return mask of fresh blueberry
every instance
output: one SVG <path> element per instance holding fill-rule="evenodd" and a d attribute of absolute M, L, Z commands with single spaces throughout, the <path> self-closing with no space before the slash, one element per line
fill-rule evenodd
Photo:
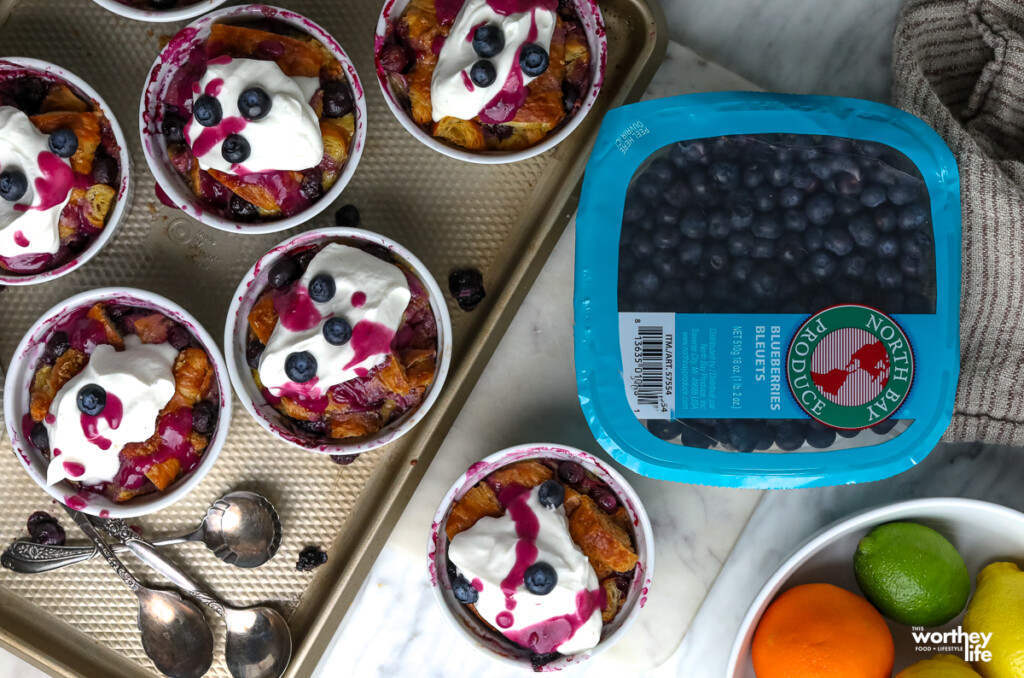
<path fill-rule="evenodd" d="M 679 436 L 684 426 L 677 421 L 671 420 L 648 420 L 646 424 L 648 431 L 660 439 L 665 440 L 671 440 Z"/>
<path fill-rule="evenodd" d="M 745 166 L 742 175 L 742 181 L 743 185 L 750 189 L 754 189 L 765 181 L 765 170 L 762 164 L 755 162 Z"/>
<path fill-rule="evenodd" d="M 642 269 L 634 272 L 631 278 L 630 289 L 636 296 L 642 297 L 653 294 L 657 292 L 661 282 L 656 273 L 650 270 L 644 270 Z"/>
<path fill-rule="evenodd" d="M 805 247 L 808 251 L 816 251 L 822 249 L 824 246 L 825 231 L 819 226 L 811 226 L 805 230 L 803 236 Z"/>
<path fill-rule="evenodd" d="M 689 209 L 684 214 L 680 222 L 680 229 L 683 235 L 692 239 L 700 239 L 704 237 L 708 230 L 708 221 L 702 211 L 695 209 Z"/>
<path fill-rule="evenodd" d="M 575 462 L 569 461 L 561 461 L 558 466 L 558 475 L 562 480 L 571 485 L 577 485 L 583 481 L 586 476 L 586 472 L 582 466 Z"/>
<path fill-rule="evenodd" d="M 705 171 L 699 169 L 690 172 L 687 178 L 691 192 L 695 200 L 701 204 L 708 204 L 713 201 L 714 186 Z"/>
<path fill-rule="evenodd" d="M 565 492 L 562 484 L 554 480 L 548 480 L 541 484 L 538 490 L 538 499 L 542 506 L 553 509 L 563 504 Z"/>
<path fill-rule="evenodd" d="M 885 233 L 892 231 L 897 227 L 897 214 L 891 207 L 883 205 L 873 211 L 872 215 L 876 227 L 880 232 Z"/>
<path fill-rule="evenodd" d="M 854 279 L 860 279 L 864 276 L 867 269 L 867 259 L 863 255 L 855 253 L 845 257 L 840 261 L 840 269 L 844 276 Z"/>
<path fill-rule="evenodd" d="M 473 604 L 477 602 L 479 597 L 479 593 L 465 577 L 458 573 L 455 577 L 450 580 L 453 594 L 458 601 L 463 604 Z"/>
<path fill-rule="evenodd" d="M 295 258 L 287 256 L 276 262 L 271 268 L 268 275 L 268 280 L 271 286 L 277 289 L 281 289 L 297 279 L 302 275 L 302 270 Z"/>
<path fill-rule="evenodd" d="M 490 58 L 496 56 L 503 50 L 505 45 L 504 34 L 500 26 L 493 24 L 484 24 L 476 29 L 472 38 L 472 46 L 477 55 L 483 58 Z"/>
<path fill-rule="evenodd" d="M 780 240 L 778 246 L 778 257 L 781 262 L 788 266 L 796 266 L 801 263 L 805 255 L 802 239 L 797 234 L 791 233 L 786 233 Z"/>
<path fill-rule="evenodd" d="M 775 298 L 778 292 L 781 277 L 775 267 L 769 265 L 765 265 L 755 270 L 750 280 L 750 288 L 754 295 L 762 299 L 771 299 Z"/>
<path fill-rule="evenodd" d="M 207 400 L 202 400 L 195 404 L 192 410 L 192 427 L 198 434 L 207 435 L 212 433 L 215 428 L 218 416 L 217 407 L 211 402 Z"/>
<path fill-rule="evenodd" d="M 750 227 L 753 222 L 754 214 L 752 207 L 745 204 L 738 204 L 730 208 L 729 213 L 729 219 L 731 227 L 735 230 L 739 231 Z"/>
<path fill-rule="evenodd" d="M 842 300 L 859 300 L 863 299 L 864 293 L 863 286 L 856 281 L 844 278 L 837 279 L 833 286 L 833 291 L 836 297 Z M 842 260 L 839 264 L 842 265 Z"/>
<path fill-rule="evenodd" d="M 223 117 L 223 112 L 220 102 L 215 98 L 206 94 L 204 94 L 197 98 L 193 105 L 193 117 L 202 127 L 212 127 L 220 123 Z"/>
<path fill-rule="evenodd" d="M 547 70 L 549 63 L 548 53 L 539 45 L 535 43 L 530 43 L 522 46 L 520 51 L 519 62 L 521 68 L 524 74 L 529 77 L 538 77 Z"/>
<path fill-rule="evenodd" d="M 850 253 L 854 248 L 854 241 L 848 230 L 836 225 L 826 228 L 824 243 L 825 248 L 839 257 L 843 257 Z"/>
<path fill-rule="evenodd" d="M 835 273 L 837 266 L 835 258 L 827 252 L 819 250 L 812 253 L 809 259 L 809 267 L 811 272 L 817 279 L 821 280 L 829 278 Z"/>
<path fill-rule="evenodd" d="M 720 188 L 728 190 L 737 186 L 740 176 L 740 168 L 735 162 L 723 161 L 711 165 L 709 173 L 712 179 Z"/>
<path fill-rule="evenodd" d="M 691 197 L 691 192 L 687 183 L 682 180 L 678 180 L 669 183 L 662 193 L 665 202 L 674 207 L 678 208 L 682 208 L 689 204 Z M 633 214 L 630 220 L 633 221 L 637 220 L 636 213 L 639 212 L 641 217 L 645 208 L 641 205 L 638 209 L 635 205 L 632 208 Z"/>
<path fill-rule="evenodd" d="M 929 267 L 929 262 L 925 257 L 904 252 L 900 258 L 900 269 L 904 276 L 911 278 L 919 277 L 925 274 Z"/>
<path fill-rule="evenodd" d="M 896 205 L 906 205 L 912 203 L 919 197 L 920 190 L 918 185 L 910 183 L 904 181 L 888 186 L 887 191 L 887 195 L 890 202 Z"/>
<path fill-rule="evenodd" d="M 713 272 L 718 273 L 726 271 L 729 265 L 729 259 L 726 248 L 722 244 L 714 243 L 706 248 L 705 257 L 704 257 L 708 267 Z"/>
<path fill-rule="evenodd" d="M 900 239 L 903 252 L 910 255 L 924 258 L 932 252 L 932 239 L 929 234 L 923 231 L 917 231 L 912 233 L 906 234 Z"/>
<path fill-rule="evenodd" d="M 225 161 L 234 164 L 242 163 L 250 157 L 251 151 L 250 145 L 246 138 L 238 134 L 230 134 L 222 143 L 221 154 Z"/>
<path fill-rule="evenodd" d="M 900 229 L 906 231 L 914 231 L 926 225 L 929 221 L 929 213 L 927 207 L 920 203 L 912 203 L 901 208 L 897 215 L 897 223 Z"/>
<path fill-rule="evenodd" d="M 820 156 L 812 158 L 808 158 L 807 166 L 810 172 L 819 180 L 826 180 L 831 178 L 834 170 L 828 158 L 823 156 Z"/>
<path fill-rule="evenodd" d="M 692 140 L 680 142 L 674 147 L 670 153 L 670 158 L 676 167 L 681 167 L 688 163 L 703 165 L 708 163 L 710 158 L 707 146 L 703 140 Z"/>
<path fill-rule="evenodd" d="M 848 223 L 848 230 L 853 240 L 858 246 L 868 248 L 872 247 L 878 239 L 878 233 L 872 220 L 867 214 L 859 214 L 852 217 Z"/>
<path fill-rule="evenodd" d="M 352 94 L 346 83 L 342 81 L 330 80 L 323 87 L 323 111 L 324 117 L 331 118 L 340 118 L 352 112 L 354 105 Z"/>
<path fill-rule="evenodd" d="M 48 431 L 42 422 L 35 423 L 30 431 L 29 438 L 33 445 L 37 448 L 44 451 L 49 449 Z"/>
<path fill-rule="evenodd" d="M 79 410 L 86 415 L 93 416 L 99 415 L 104 409 L 106 402 L 106 391 L 100 386 L 96 384 L 87 384 L 78 391 L 77 398 L 77 405 Z"/>
<path fill-rule="evenodd" d="M 837 193 L 842 196 L 851 197 L 855 197 L 859 196 L 863 189 L 863 185 L 859 177 L 855 174 L 847 172 L 843 172 L 835 177 Z"/>
<path fill-rule="evenodd" d="M 652 182 L 659 187 L 663 187 L 668 185 L 675 175 L 674 169 L 670 161 L 664 158 L 655 158 L 645 171 L 643 177 L 647 182 Z"/>
<path fill-rule="evenodd" d="M 486 296 L 482 274 L 476 269 L 461 269 L 452 272 L 449 276 L 448 283 L 450 293 L 459 305 L 461 309 L 468 312 L 474 310 L 483 300 Z"/>
<path fill-rule="evenodd" d="M 264 344 L 257 339 L 253 339 L 247 344 L 246 351 L 246 364 L 252 369 L 258 369 L 260 360 L 265 349 Z"/>
<path fill-rule="evenodd" d="M 639 259 L 644 260 L 652 256 L 656 248 L 651 237 L 647 234 L 642 232 L 635 232 L 631 235 L 630 242 L 631 248 L 633 252 Z"/>
<path fill-rule="evenodd" d="M 767 175 L 767 179 L 770 184 L 775 187 L 780 188 L 786 185 L 790 182 L 792 174 L 793 166 L 785 163 L 781 163 L 771 167 L 768 171 Z"/>
<path fill-rule="evenodd" d="M 680 258 L 677 252 L 665 250 L 658 250 L 654 254 L 651 260 L 652 267 L 661 278 L 668 279 L 677 278 L 682 272 L 682 268 L 680 264 Z"/>
<path fill-rule="evenodd" d="M 745 257 L 749 255 L 753 246 L 753 238 L 749 233 L 740 231 L 741 232 L 735 232 L 729 236 L 727 243 L 729 254 L 736 257 Z"/>
<path fill-rule="evenodd" d="M 332 317 L 325 322 L 322 331 L 325 339 L 330 345 L 339 346 L 346 344 L 350 341 L 352 334 L 352 327 L 344 318 L 338 317 Z"/>
<path fill-rule="evenodd" d="M 701 449 L 706 449 L 715 445 L 715 441 L 703 432 L 691 425 L 684 424 L 680 433 L 680 443 L 686 446 Z"/>
<path fill-rule="evenodd" d="M 287 377 L 292 381 L 296 383 L 304 383 L 309 381 L 315 377 L 318 366 L 315 357 L 310 353 L 306 351 L 294 352 L 288 355 L 285 362 L 285 372 Z"/>
<path fill-rule="evenodd" d="M 736 452 L 752 452 L 756 446 L 759 438 L 759 432 L 756 426 L 753 422 L 746 420 L 736 420 L 731 423 L 724 437 L 725 444 Z"/>
<path fill-rule="evenodd" d="M 899 420 L 894 419 L 886 419 L 879 423 L 871 427 L 871 431 L 880 435 L 886 435 L 895 427 Z"/>
<path fill-rule="evenodd" d="M 775 241 L 763 238 L 755 238 L 751 248 L 750 255 L 753 259 L 766 260 L 775 258 L 776 254 L 776 250 Z"/>
<path fill-rule="evenodd" d="M 886 188 L 880 184 L 876 183 L 869 183 L 863 187 L 859 197 L 860 202 L 865 206 L 869 208 L 876 208 L 886 201 L 887 197 Z"/>
<path fill-rule="evenodd" d="M 28 188 L 28 183 L 26 175 L 22 172 L 15 169 L 0 172 L 0 197 L 4 200 L 12 203 L 21 199 L 25 194 Z"/>
<path fill-rule="evenodd" d="M 760 238 L 773 239 L 779 238 L 784 233 L 784 226 L 777 216 L 769 213 L 770 214 L 762 214 L 758 215 L 753 224 L 751 231 L 754 235 Z"/>
<path fill-rule="evenodd" d="M 94 183 L 101 184 L 113 187 L 117 184 L 119 169 L 118 162 L 113 158 L 108 155 L 97 153 L 93 161 L 92 172 L 92 176 Z"/>
<path fill-rule="evenodd" d="M 805 196 L 804 192 L 792 186 L 784 186 L 779 189 L 778 201 L 779 206 L 786 209 L 799 207 L 802 204 Z"/>
<path fill-rule="evenodd" d="M 653 223 L 655 227 L 660 226 L 668 226 L 673 228 L 673 230 L 677 230 L 680 215 L 678 209 L 669 205 L 661 205 L 655 212 L 653 216 Z"/>
<path fill-rule="evenodd" d="M 882 290 L 896 290 L 901 287 L 903 280 L 903 276 L 901 270 L 896 264 L 890 262 L 886 262 L 879 265 L 876 274 L 879 286 Z"/>
<path fill-rule="evenodd" d="M 728 214 L 721 210 L 715 210 L 708 218 L 708 236 L 715 239 L 724 239 L 732 232 L 732 226 Z"/>
<path fill-rule="evenodd" d="M 229 210 L 231 214 L 236 220 L 244 222 L 253 221 L 259 217 L 259 210 L 255 205 L 236 194 L 232 192 L 229 202 Z"/>
<path fill-rule="evenodd" d="M 861 211 L 863 207 L 857 199 L 846 196 L 838 196 L 835 200 L 835 213 L 841 217 L 849 217 Z"/>
<path fill-rule="evenodd" d="M 242 91 L 239 95 L 237 102 L 237 106 L 243 118 L 252 121 L 260 120 L 268 115 L 272 106 L 272 101 L 268 93 L 260 87 L 252 87 Z"/>
<path fill-rule="evenodd" d="M 62 128 L 55 131 L 49 135 L 48 146 L 50 151 L 59 157 L 64 158 L 69 158 L 74 155 L 78 148 L 79 144 L 78 138 L 73 130 L 69 128 Z"/>
<path fill-rule="evenodd" d="M 783 222 L 786 230 L 801 233 L 806 229 L 808 222 L 805 214 L 803 210 L 795 209 L 788 209 L 783 214 Z"/>
<path fill-rule="evenodd" d="M 803 445 L 805 440 L 803 429 L 796 420 L 784 420 L 775 428 L 775 444 L 781 449 L 788 452 L 797 450 Z"/>
<path fill-rule="evenodd" d="M 777 197 L 777 189 L 771 186 L 763 185 L 753 189 L 754 209 L 761 212 L 769 212 L 775 209 Z"/>
<path fill-rule="evenodd" d="M 836 438 L 836 430 L 814 421 L 808 423 L 805 433 L 808 445 L 817 449 L 824 449 L 833 445 Z"/>
<path fill-rule="evenodd" d="M 832 218 L 834 214 L 834 202 L 832 198 L 824 194 L 815 194 L 808 199 L 805 209 L 806 216 L 811 223 L 819 226 L 827 224 Z"/>
<path fill-rule="evenodd" d="M 699 303 L 705 296 L 705 287 L 703 281 L 697 278 L 690 278 L 684 282 L 683 287 L 684 295 L 691 300 Z"/>
<path fill-rule="evenodd" d="M 900 243 L 897 237 L 890 235 L 885 235 L 879 239 L 875 247 L 875 252 L 876 256 L 882 259 L 891 259 L 897 256 L 900 250 Z"/>
<path fill-rule="evenodd" d="M 524 584 L 527 590 L 536 595 L 546 595 L 553 591 L 557 583 L 557 575 L 554 568 L 549 564 L 545 562 L 537 562 L 527 568 L 524 578 Z"/>
<path fill-rule="evenodd" d="M 336 292 L 336 284 L 332 276 L 326 273 L 322 273 L 314 276 L 309 282 L 308 291 L 310 298 L 314 301 L 320 303 L 325 303 L 331 300 L 334 296 Z"/>
<path fill-rule="evenodd" d="M 161 125 L 162 132 L 168 144 L 179 144 L 185 142 L 184 131 L 185 120 L 180 116 L 175 113 L 166 112 L 164 115 Z"/>
<path fill-rule="evenodd" d="M 792 186 L 806 193 L 813 192 L 817 187 L 819 181 L 806 165 L 797 165 L 792 172 L 791 180 Z"/>
<path fill-rule="evenodd" d="M 326 563 L 328 559 L 327 553 L 317 546 L 307 546 L 300 552 L 296 566 L 297 571 L 309 572 Z"/>
<path fill-rule="evenodd" d="M 482 88 L 488 87 L 495 82 L 497 75 L 496 70 L 492 62 L 485 60 L 479 60 L 473 64 L 470 70 L 470 78 L 475 85 Z"/>
<path fill-rule="evenodd" d="M 754 260 L 744 258 L 734 259 L 729 269 L 729 275 L 731 280 L 739 284 L 744 284 L 749 281 L 756 266 Z"/>

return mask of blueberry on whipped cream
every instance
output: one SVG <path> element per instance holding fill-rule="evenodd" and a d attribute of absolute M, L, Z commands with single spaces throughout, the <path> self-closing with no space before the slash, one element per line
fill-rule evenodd
<path fill-rule="evenodd" d="M 203 77 L 193 85 L 193 118 L 184 126 L 184 137 L 203 170 L 215 169 L 236 176 L 271 171 L 299 171 L 318 165 L 324 154 L 324 144 L 317 116 L 309 102 L 320 86 L 318 77 L 287 76 L 276 62 L 271 61 L 220 56 L 210 61 Z"/>
<path fill-rule="evenodd" d="M 262 385 L 275 397 L 317 398 L 335 386 L 366 375 L 391 355 L 392 344 L 411 298 L 409 283 L 400 268 L 360 249 L 332 242 L 316 253 L 301 276 L 277 301 L 279 320 L 270 336 L 259 362 L 258 373 Z"/>
<path fill-rule="evenodd" d="M 452 585 L 469 583 L 476 595 L 457 590 L 456 594 L 461 602 L 472 601 L 476 614 L 510 640 L 540 655 L 556 652 L 569 655 L 592 649 L 600 640 L 602 629 L 602 610 L 606 603 L 605 593 L 588 558 L 572 539 L 561 493 L 554 489 L 555 481 L 549 481 L 530 489 L 517 484 L 508 485 L 497 494 L 506 511 L 500 517 L 482 517 L 471 527 L 453 536 L 448 549 L 449 563 L 457 569 Z"/>
<path fill-rule="evenodd" d="M 499 124 L 511 121 L 528 96 L 527 86 L 547 69 L 549 52 L 556 21 L 557 2 L 546 0 L 466 0 L 458 14 L 442 47 L 432 76 L 430 89 L 433 121 L 437 122 L 448 116 L 468 121 L 478 117 L 482 123 Z"/>
<path fill-rule="evenodd" d="M 110 344 L 97 345 L 84 368 L 56 393 L 44 423 L 52 455 L 47 471 L 47 483 L 52 485 L 66 479 L 90 486 L 114 481 L 121 467 L 121 451 L 128 444 L 149 439 L 156 431 L 158 415 L 175 394 L 174 364 L 179 352 L 169 344 L 143 344 L 137 335 L 124 338 L 124 350 L 118 351 Z"/>
<path fill-rule="evenodd" d="M 74 134 L 71 130 L 58 130 L 63 136 L 45 134 L 38 130 L 26 114 L 14 107 L 0 106 L 0 257 L 11 258 L 29 254 L 55 254 L 60 246 L 59 222 L 62 210 L 68 204 L 74 184 L 74 174 L 67 159 L 52 151 L 54 136 L 58 136 L 57 150 L 66 151 Z"/>

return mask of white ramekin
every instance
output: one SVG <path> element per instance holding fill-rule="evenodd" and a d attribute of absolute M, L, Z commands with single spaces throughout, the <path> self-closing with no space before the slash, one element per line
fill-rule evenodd
<path fill-rule="evenodd" d="M 375 36 L 375 52 L 374 59 L 377 80 L 389 108 L 401 125 L 420 142 L 442 154 L 455 159 L 481 164 L 501 164 L 514 162 L 533 157 L 553 148 L 573 132 L 594 105 L 603 84 L 607 57 L 607 40 L 604 22 L 597 0 L 574 0 L 574 5 L 587 36 L 591 59 L 591 84 L 579 108 L 569 120 L 563 122 L 562 126 L 533 146 L 519 151 L 488 151 L 476 152 L 449 145 L 427 133 L 416 124 L 403 107 L 387 82 L 387 76 L 379 62 L 379 50 L 384 43 L 390 26 L 399 18 L 409 4 L 411 0 L 386 0 L 378 20 Z"/>
<path fill-rule="evenodd" d="M 146 9 L 139 8 L 120 3 L 116 0 L 92 0 L 98 5 L 115 14 L 129 19 L 147 22 L 174 22 L 194 18 L 222 5 L 227 0 L 201 0 L 193 4 L 166 10 Z"/>
<path fill-rule="evenodd" d="M 152 309 L 162 313 L 187 328 L 200 343 L 212 361 L 220 398 L 217 426 L 199 464 L 192 472 L 177 480 L 168 490 L 139 496 L 122 503 L 116 503 L 99 494 L 87 494 L 84 507 L 77 501 L 73 507 L 91 515 L 115 518 L 130 518 L 149 514 L 171 505 L 189 493 L 212 468 L 226 439 L 231 417 L 230 386 L 224 359 L 214 340 L 192 315 L 179 305 L 155 293 L 127 287 L 112 287 L 86 291 L 67 299 L 45 312 L 25 334 L 11 359 L 4 389 L 4 414 L 13 447 L 24 469 L 37 484 L 56 500 L 67 505 L 70 498 L 77 496 L 81 499 L 80 491 L 65 481 L 52 486 L 46 483 L 47 458 L 27 439 L 28 431 L 23 431 L 23 423 L 29 412 L 31 386 L 37 362 L 44 349 L 49 334 L 68 316 L 100 302 L 116 303 Z"/>
<path fill-rule="evenodd" d="M 56 268 L 36 273 L 22 275 L 0 269 L 0 285 L 31 285 L 58 278 L 82 266 L 96 255 L 113 237 L 116 231 L 127 217 L 131 199 L 133 172 L 129 150 L 122 130 L 111 109 L 95 90 L 79 77 L 57 65 L 36 59 L 17 57 L 0 57 L 0 79 L 24 75 L 41 77 L 46 80 L 67 82 L 73 88 L 90 98 L 94 106 L 103 112 L 109 123 L 119 149 L 118 158 L 121 177 L 115 203 L 104 227 L 88 247 L 71 260 Z"/>
<path fill-rule="evenodd" d="M 853 558 L 859 541 L 877 526 L 896 521 L 918 522 L 938 531 L 954 545 L 964 559 L 973 583 L 982 568 L 993 562 L 1010 560 L 1024 565 L 1024 514 L 998 504 L 963 498 L 926 498 L 891 504 L 853 514 L 836 522 L 814 535 L 777 569 L 755 598 L 740 626 L 732 647 L 725 675 L 729 678 L 755 678 L 751 657 L 751 644 L 758 625 L 765 611 L 780 593 L 798 585 L 813 583 L 829 583 L 859 594 L 853 566 Z M 887 620 L 894 639 L 896 650 L 895 673 L 929 656 L 917 648 L 909 628 Z M 962 614 L 945 626 L 935 630 L 950 630 L 961 624 Z"/>
<path fill-rule="evenodd" d="M 439 396 L 449 371 L 452 349 L 452 332 L 450 316 L 442 293 L 430 272 L 420 260 L 403 246 L 384 236 L 361 229 L 335 227 L 314 230 L 299 234 L 281 243 L 262 256 L 244 276 L 234 294 L 226 319 L 224 343 L 231 382 L 244 407 L 262 427 L 283 441 L 306 450 L 335 455 L 353 455 L 376 449 L 397 439 L 413 428 L 427 413 Z M 322 437 L 306 436 L 292 431 L 284 416 L 270 405 L 257 387 L 246 361 L 246 349 L 248 342 L 248 315 L 261 293 L 269 288 L 268 275 L 275 262 L 300 248 L 331 242 L 346 242 L 380 245 L 392 252 L 399 261 L 413 273 L 426 289 L 437 326 L 437 353 L 435 375 L 419 406 L 405 413 L 374 434 L 349 441 L 327 442 Z"/>
<path fill-rule="evenodd" d="M 453 505 L 480 481 L 495 471 L 516 462 L 532 459 L 551 459 L 576 462 L 607 484 L 628 512 L 633 524 L 638 563 L 625 604 L 610 624 L 605 624 L 599 644 L 586 653 L 561 658 L 544 666 L 541 671 L 555 671 L 575 666 L 609 648 L 624 636 L 644 607 L 651 585 L 654 563 L 654 538 L 651 523 L 637 494 L 624 478 L 608 464 L 579 449 L 552 444 L 535 443 L 515 446 L 495 453 L 472 465 L 447 491 L 434 517 L 428 542 L 427 565 L 435 599 L 441 611 L 460 635 L 481 652 L 507 665 L 533 671 L 528 650 L 517 647 L 489 629 L 466 607 L 455 599 L 447 573 L 447 540 L 445 526 Z"/>
<path fill-rule="evenodd" d="M 256 234 L 283 231 L 305 223 L 330 206 L 341 194 L 353 175 L 360 159 L 366 140 L 366 105 L 363 87 L 354 66 L 340 45 L 326 30 L 303 16 L 291 11 L 264 5 L 253 4 L 226 8 L 206 15 L 179 31 L 159 54 L 148 74 L 140 105 L 139 126 L 144 155 L 158 185 L 175 205 L 204 224 L 224 231 Z M 179 65 L 186 60 L 191 49 L 209 38 L 211 24 L 244 22 L 253 19 L 271 19 L 299 30 L 320 41 L 341 64 L 353 93 L 356 116 L 354 136 L 350 143 L 349 156 L 338 179 L 320 199 L 298 214 L 270 221 L 252 223 L 240 222 L 207 211 L 200 200 L 194 195 L 171 164 L 162 130 L 164 92 L 176 73 Z"/>

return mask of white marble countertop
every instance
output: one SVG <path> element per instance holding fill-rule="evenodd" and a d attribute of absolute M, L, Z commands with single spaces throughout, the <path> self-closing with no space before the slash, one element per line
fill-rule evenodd
<path fill-rule="evenodd" d="M 443 492 L 470 463 L 511 444 L 547 440 L 599 452 L 578 407 L 572 361 L 572 272 L 574 229 L 570 226 L 554 251 L 403 516 L 318 669 L 319 676 L 506 676 L 505 669 L 473 650 L 449 628 L 435 606 L 426 576 L 425 545 L 430 519 Z M 773 0 L 663 0 L 671 36 L 766 88 L 783 91 L 839 94 L 884 100 L 888 98 L 890 42 L 898 0 L 860 0 L 842 5 Z M 657 557 L 655 584 L 647 606 L 626 639 L 576 672 L 590 674 L 681 676 L 686 652 L 679 644 L 762 495 L 758 492 L 702 487 L 654 481 L 626 473 L 641 496 L 655 526 Z M 661 97 L 695 91 L 744 88 L 744 81 L 674 45 L 646 96 Z M 7 653 L 0 650 L 0 678 L 36 678 L 44 675 Z M 507 413 L 498 419 L 487 415 L 495 410 Z M 724 653 L 732 639 L 721 638 Z"/>

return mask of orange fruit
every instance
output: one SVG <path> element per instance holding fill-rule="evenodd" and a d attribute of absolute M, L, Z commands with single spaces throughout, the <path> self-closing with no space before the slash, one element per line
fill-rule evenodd
<path fill-rule="evenodd" d="M 756 630 L 752 644 L 752 661 L 757 678 L 891 678 L 895 651 L 892 636 L 881 614 L 864 598 L 830 584 L 809 584 L 795 587 L 781 594 L 766 610 Z"/>

